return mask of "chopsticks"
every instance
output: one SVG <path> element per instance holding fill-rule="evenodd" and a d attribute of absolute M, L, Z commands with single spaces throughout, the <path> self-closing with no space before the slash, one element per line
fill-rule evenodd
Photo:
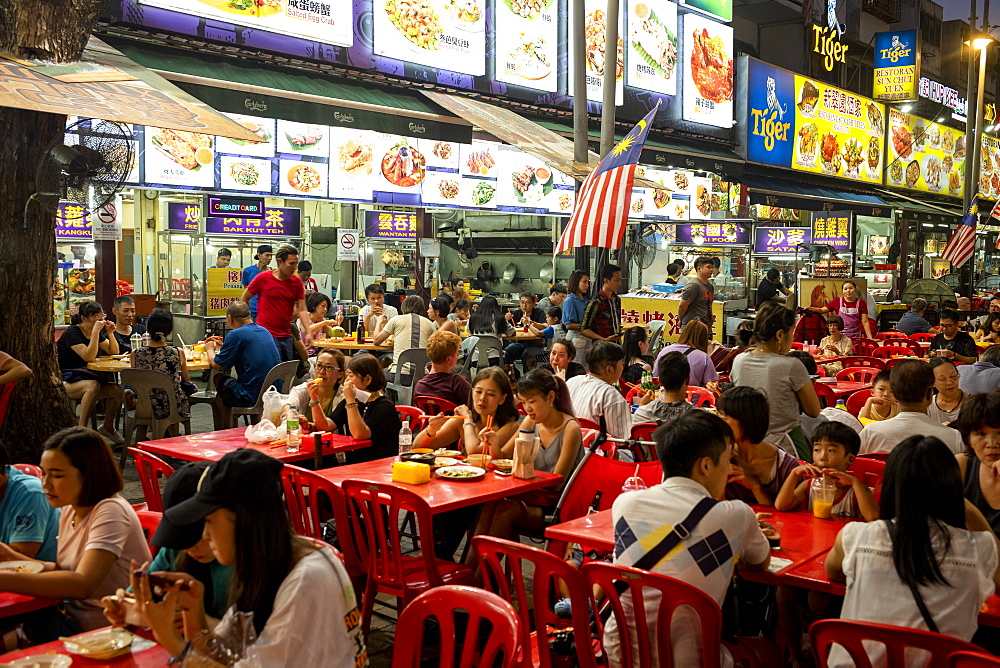
<path fill-rule="evenodd" d="M 426 419 L 438 417 L 444 417 L 450 419 L 465 419 L 465 417 L 460 415 L 425 415 L 427 414 L 418 416 L 421 419 Z"/>
<path fill-rule="evenodd" d="M 493 416 L 489 415 L 486 419 L 484 430 L 488 430 L 486 431 L 492 430 L 493 424 Z"/>
<path fill-rule="evenodd" d="M 634 389 L 643 396 L 644 396 L 653 391 L 630 383 L 622 379 L 618 379 L 620 383 L 630 388 L 630 389 Z"/>

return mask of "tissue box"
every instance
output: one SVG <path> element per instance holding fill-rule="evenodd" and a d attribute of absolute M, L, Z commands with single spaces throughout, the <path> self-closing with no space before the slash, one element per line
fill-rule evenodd
<path fill-rule="evenodd" d="M 430 465 L 414 462 L 407 462 L 395 461 L 392 466 L 392 481 L 410 484 L 424 484 L 430 481 Z"/>

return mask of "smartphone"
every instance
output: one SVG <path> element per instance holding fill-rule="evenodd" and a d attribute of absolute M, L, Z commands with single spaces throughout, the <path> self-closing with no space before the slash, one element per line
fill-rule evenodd
<path fill-rule="evenodd" d="M 144 575 L 148 576 L 149 582 L 151 586 L 167 589 L 173 586 L 175 581 L 171 579 L 148 572 L 141 569 L 137 569 L 132 572 L 137 578 L 141 578 Z M 181 590 L 187 590 L 188 588 L 187 584 L 182 584 Z"/>

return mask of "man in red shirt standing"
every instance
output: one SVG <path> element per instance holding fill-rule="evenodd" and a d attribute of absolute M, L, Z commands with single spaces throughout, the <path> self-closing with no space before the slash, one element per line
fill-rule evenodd
<path fill-rule="evenodd" d="M 258 309 L 257 324 L 265 328 L 273 337 L 282 362 L 295 359 L 291 326 L 291 322 L 297 313 L 301 324 L 300 328 L 303 344 L 307 345 L 310 341 L 309 329 L 310 321 L 306 307 L 303 281 L 295 274 L 298 267 L 298 249 L 287 244 L 280 247 L 275 256 L 277 260 L 277 270 L 260 272 L 251 282 L 241 297 L 241 301 L 247 302 L 253 296 L 258 296 Z"/>

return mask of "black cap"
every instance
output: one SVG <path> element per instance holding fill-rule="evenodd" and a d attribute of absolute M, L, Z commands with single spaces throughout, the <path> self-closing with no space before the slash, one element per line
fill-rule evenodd
<path fill-rule="evenodd" d="M 203 473 L 212 464 L 203 461 L 189 463 L 179 468 L 168 478 L 163 493 L 163 506 L 168 509 L 178 505 L 182 502 L 195 496 Z M 163 516 L 150 544 L 157 547 L 164 547 L 177 550 L 182 550 L 192 547 L 200 541 L 203 534 L 203 521 L 198 521 L 188 524 L 179 524 Z"/>
<path fill-rule="evenodd" d="M 262 253 L 273 253 L 273 247 L 267 244 L 263 244 L 257 247 L 256 254 L 253 259 L 259 259 L 259 255 Z"/>
<path fill-rule="evenodd" d="M 194 496 L 166 510 L 164 516 L 175 524 L 190 524 L 201 520 L 219 508 L 250 504 L 271 502 L 282 495 L 281 472 L 283 466 L 281 462 L 251 448 L 244 448 L 229 453 L 203 472 Z"/>

